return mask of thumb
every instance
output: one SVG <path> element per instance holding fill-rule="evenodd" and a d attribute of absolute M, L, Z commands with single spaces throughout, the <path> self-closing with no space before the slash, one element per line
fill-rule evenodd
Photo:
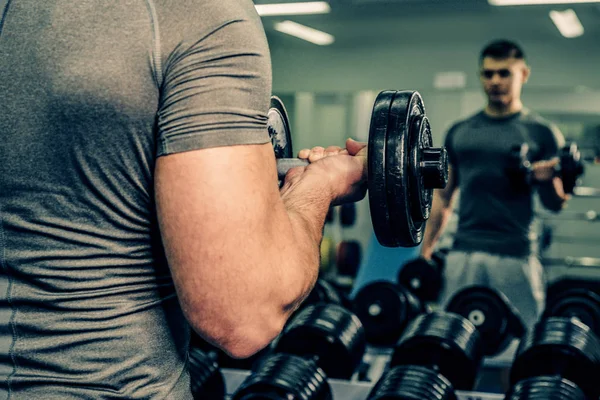
<path fill-rule="evenodd" d="M 346 147 L 350 155 L 354 156 L 367 146 L 367 143 L 361 142 L 356 141 L 350 138 L 346 140 Z"/>

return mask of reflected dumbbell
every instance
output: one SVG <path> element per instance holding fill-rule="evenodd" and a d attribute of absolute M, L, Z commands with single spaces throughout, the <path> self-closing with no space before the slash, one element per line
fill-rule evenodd
<path fill-rule="evenodd" d="M 585 394 L 585 398 L 595 400 L 600 397 L 600 385 L 598 381 L 600 377 L 600 342 L 588 326 L 575 319 L 552 317 L 541 321 L 522 339 L 510 371 L 510 380 L 512 388 L 506 398 L 511 400 L 522 399 L 541 399 L 538 391 L 538 397 L 517 397 L 517 393 L 525 391 L 534 384 L 540 388 L 544 380 L 553 379 L 553 385 L 546 385 L 541 389 L 545 399 L 581 399 L 580 391 Z"/>
<path fill-rule="evenodd" d="M 212 352 L 204 352 L 198 349 L 190 349 L 189 354 L 189 368 L 191 389 L 194 400 L 224 400 L 225 396 L 225 385 L 223 376 L 218 366 L 216 353 Z"/>
<path fill-rule="evenodd" d="M 300 399 L 313 400 L 330 398 L 330 390 L 326 378 L 342 379 L 349 380 L 360 365 L 366 348 L 364 330 L 359 319 L 349 311 L 338 305 L 320 303 L 305 308 L 291 320 L 271 347 L 271 353 L 256 363 L 252 373 L 243 383 L 232 399 L 238 400 L 259 398 L 275 400 Z M 295 393 L 295 397 L 284 397 Z M 270 393 L 271 397 L 266 396 L 265 393 Z"/>
<path fill-rule="evenodd" d="M 455 390 L 472 390 L 483 358 L 483 350 L 480 336 L 474 325 L 461 316 L 441 311 L 420 315 L 410 323 L 395 348 L 390 364 L 390 368 L 377 383 L 369 395 L 368 400 L 456 400 Z"/>
<path fill-rule="evenodd" d="M 520 339 L 526 332 L 525 326 L 517 311 L 503 293 L 492 288 L 481 286 L 470 286 L 454 294 L 446 306 L 446 311 L 460 315 L 467 319 L 476 326 L 481 336 L 484 347 L 484 355 L 489 356 L 497 355 L 506 349 L 514 339 Z"/>
<path fill-rule="evenodd" d="M 427 260 L 421 257 L 411 260 L 402 266 L 398 274 L 398 280 L 399 284 L 407 288 L 412 292 L 423 302 L 433 302 L 437 300 L 444 285 L 443 272 L 444 274 L 446 251 L 439 251 L 432 254 L 431 260 Z"/>
<path fill-rule="evenodd" d="M 364 327 L 367 341 L 372 345 L 381 346 L 388 346 L 396 344 L 409 322 L 424 311 L 420 301 L 409 291 L 403 287 L 387 281 L 377 281 L 366 285 L 358 291 L 352 301 L 354 312 L 361 321 Z"/>

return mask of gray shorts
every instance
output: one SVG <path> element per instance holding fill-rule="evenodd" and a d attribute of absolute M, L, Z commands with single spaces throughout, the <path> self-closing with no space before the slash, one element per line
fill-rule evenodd
<path fill-rule="evenodd" d="M 526 258 L 507 257 L 480 252 L 449 251 L 446 259 L 445 276 L 445 286 L 439 298 L 441 307 L 445 307 L 452 295 L 467 286 L 476 285 L 484 285 L 500 291 L 505 295 L 520 314 L 527 329 L 530 330 L 539 319 L 544 309 L 545 303 L 545 280 L 543 268 L 537 257 L 533 256 Z"/>

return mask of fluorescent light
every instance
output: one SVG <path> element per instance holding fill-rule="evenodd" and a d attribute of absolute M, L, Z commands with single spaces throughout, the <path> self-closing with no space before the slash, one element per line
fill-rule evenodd
<path fill-rule="evenodd" d="M 288 20 L 275 24 L 275 30 L 294 36 L 318 45 L 329 45 L 334 42 L 334 38 L 332 35 Z"/>
<path fill-rule="evenodd" d="M 330 12 L 330 7 L 328 3 L 324 1 L 319 1 L 315 2 L 286 3 L 254 5 L 260 16 L 293 15 L 312 14 L 325 14 Z"/>
<path fill-rule="evenodd" d="M 573 38 L 578 37 L 584 34 L 584 28 L 579 19 L 577 15 L 573 9 L 568 9 L 564 11 L 558 11 L 554 10 L 549 13 L 550 17 L 562 35 L 567 38 Z"/>
<path fill-rule="evenodd" d="M 488 0 L 488 4 L 496 6 L 504 6 L 527 5 L 541 5 L 564 4 L 572 4 L 595 3 L 600 3 L 600 0 Z"/>

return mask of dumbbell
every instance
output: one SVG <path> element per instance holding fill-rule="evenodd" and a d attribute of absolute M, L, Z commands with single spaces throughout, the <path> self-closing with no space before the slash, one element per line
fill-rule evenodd
<path fill-rule="evenodd" d="M 547 296 L 546 305 L 543 317 L 548 318 L 553 316 L 560 317 L 576 318 L 586 325 L 600 338 L 600 295 L 588 289 L 582 288 L 570 288 L 570 289 L 559 291 Z"/>
<path fill-rule="evenodd" d="M 384 247 L 416 247 L 422 240 L 426 223 L 431 207 L 433 188 L 445 188 L 448 178 L 448 160 L 446 148 L 433 148 L 429 121 L 426 116 L 423 102 L 419 93 L 414 91 L 383 91 L 377 97 L 374 104 L 370 126 L 368 144 L 368 190 L 371 219 L 377 239 Z M 290 168 L 308 165 L 308 161 L 295 158 L 291 158 L 293 153 L 290 126 L 286 110 L 280 99 L 273 95 L 268 116 L 268 130 L 274 148 L 280 186 Z"/>
<path fill-rule="evenodd" d="M 341 242 L 337 245 L 336 260 L 337 271 L 339 275 L 355 278 L 360 265 L 362 254 L 362 250 L 360 242 L 353 240 L 347 240 Z"/>
<path fill-rule="evenodd" d="M 518 312 L 503 293 L 489 287 L 475 285 L 464 288 L 453 295 L 445 307 L 446 311 L 460 315 L 470 321 L 479 331 L 484 347 L 484 355 L 493 356 L 505 351 L 514 339 L 520 339 L 526 332 L 525 326 Z"/>
<path fill-rule="evenodd" d="M 197 350 L 209 355 L 214 359 L 220 368 L 226 368 L 244 370 L 250 370 L 255 362 L 268 353 L 268 349 L 264 349 L 249 357 L 244 359 L 238 359 L 230 356 L 222 350 L 211 344 L 206 341 L 192 330 L 189 349 L 190 353 Z"/>
<path fill-rule="evenodd" d="M 481 339 L 475 326 L 464 318 L 458 315 L 441 311 L 431 313 L 418 315 L 408 326 L 395 348 L 390 364 L 390 368 L 381 378 L 368 396 L 368 400 L 456 400 L 455 390 L 473 390 L 483 355 Z"/>
<path fill-rule="evenodd" d="M 397 343 L 409 322 L 424 311 L 421 302 L 406 288 L 388 281 L 376 281 L 366 285 L 359 290 L 352 300 L 353 310 L 360 320 L 364 327 L 367 342 L 376 346 L 391 346 Z"/>
<path fill-rule="evenodd" d="M 510 383 L 512 388 L 506 396 L 506 400 L 527 399 L 558 399 L 573 400 L 578 399 L 597 400 L 600 396 L 600 342 L 588 326 L 575 319 L 560 317 L 551 317 L 542 320 L 522 339 L 510 370 Z M 521 394 L 532 392 L 532 387 L 537 387 L 535 394 Z M 542 384 L 549 379 L 553 384 Z"/>
<path fill-rule="evenodd" d="M 189 349 L 189 371 L 190 375 L 191 389 L 194 400 L 224 400 L 225 396 L 225 386 L 224 379 L 217 362 L 217 355 L 213 352 L 204 352 L 196 348 Z"/>
<path fill-rule="evenodd" d="M 559 163 L 556 168 L 555 175 L 560 177 L 563 183 L 564 192 L 572 195 L 580 177 L 585 173 L 585 169 L 577 143 L 571 142 L 559 150 Z M 511 150 L 511 160 L 507 171 L 516 188 L 529 190 L 534 180 L 533 175 L 532 165 L 530 160 L 529 147 L 526 142 L 521 144 L 513 146 Z"/>
<path fill-rule="evenodd" d="M 290 398 L 311 400 L 329 398 L 322 386 L 327 385 L 326 378 L 342 379 L 349 380 L 360 365 L 366 348 L 364 330 L 360 321 L 354 314 L 338 305 L 321 303 L 307 307 L 291 319 L 278 338 L 273 343 L 270 354 L 256 364 L 250 377 L 244 381 L 233 399 L 237 400 L 253 398 L 286 399 Z M 276 388 L 296 397 L 265 397 L 267 393 L 271 393 Z M 317 381 L 318 393 L 313 393 L 313 387 L 307 384 Z M 242 397 L 251 395 L 256 397 Z M 277 369 L 272 365 L 277 364 Z"/>
<path fill-rule="evenodd" d="M 437 300 L 444 285 L 444 276 L 445 260 L 447 252 L 441 250 L 433 253 L 430 260 L 420 257 L 409 261 L 400 268 L 397 279 L 399 284 L 407 288 L 419 298 L 423 302 L 433 302 Z"/>

